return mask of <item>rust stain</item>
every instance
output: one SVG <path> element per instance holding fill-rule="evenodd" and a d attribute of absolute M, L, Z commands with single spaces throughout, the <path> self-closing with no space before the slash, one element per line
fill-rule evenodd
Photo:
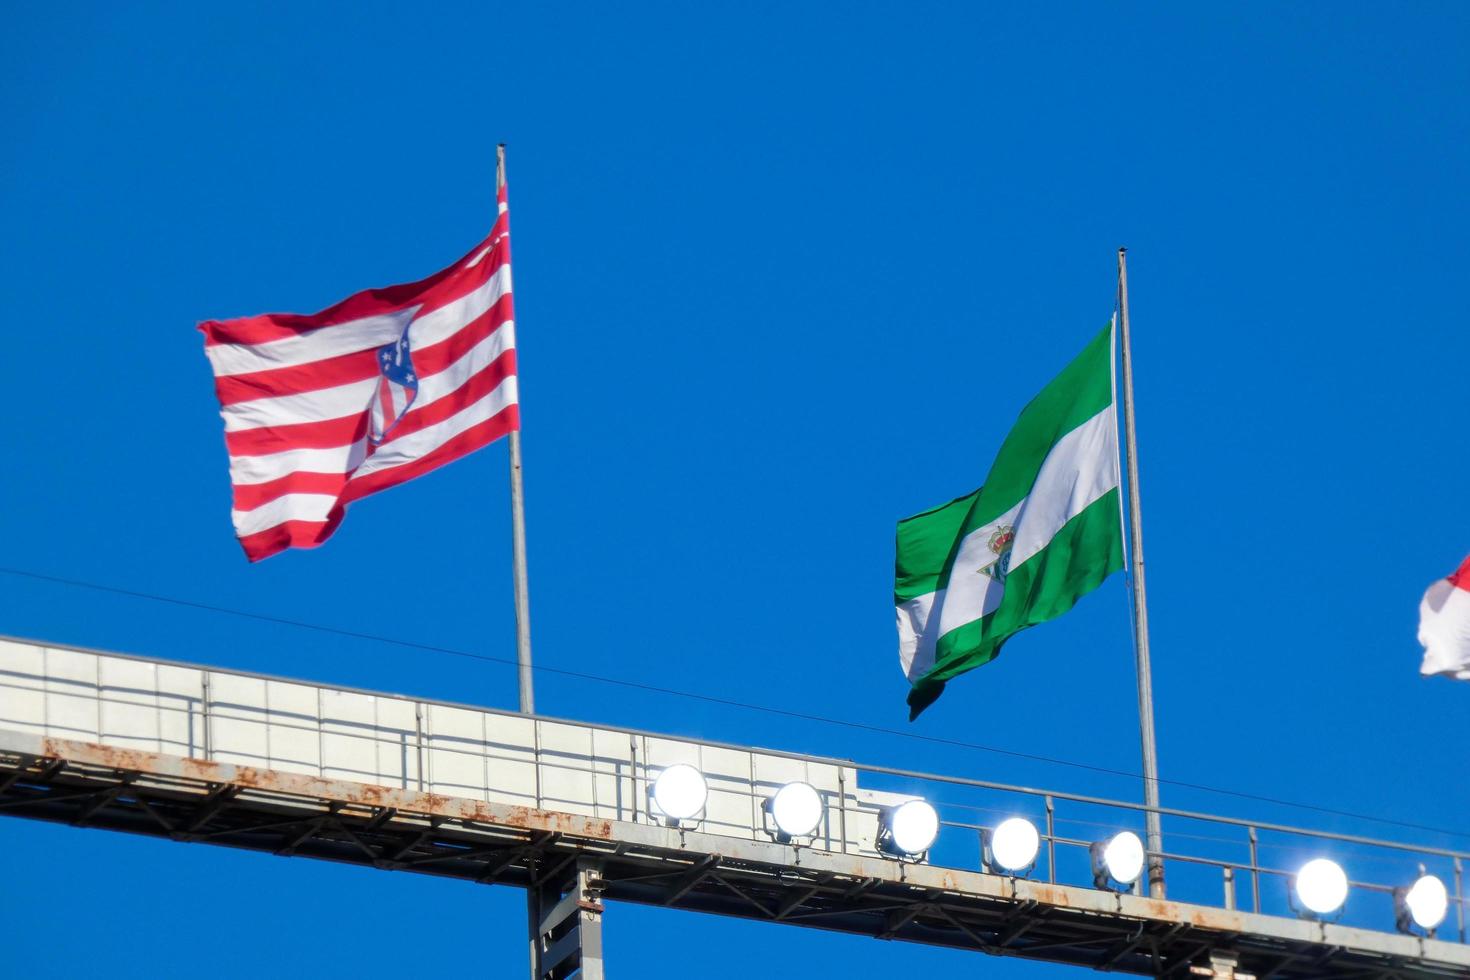
<path fill-rule="evenodd" d="M 1068 894 L 1063 890 L 1047 883 L 1033 883 L 1030 890 L 1034 893 L 1035 899 L 1040 903 L 1063 907 L 1070 907 L 1072 903 Z"/>
<path fill-rule="evenodd" d="M 44 755 L 89 765 L 231 785 L 246 789 L 258 789 L 375 808 L 392 807 L 406 814 L 449 817 L 529 830 L 548 831 L 607 840 L 614 839 L 614 821 L 516 805 L 505 806 L 432 792 L 421 792 L 380 785 L 345 781 L 192 758 L 181 758 L 143 750 L 72 741 L 48 736 L 42 739 Z"/>

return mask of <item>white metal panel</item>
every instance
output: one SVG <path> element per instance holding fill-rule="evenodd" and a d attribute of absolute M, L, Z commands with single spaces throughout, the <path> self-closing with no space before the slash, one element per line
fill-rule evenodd
<path fill-rule="evenodd" d="M 593 817 L 596 809 L 592 729 L 582 726 L 545 722 L 539 722 L 538 727 L 539 758 L 541 775 L 540 793 L 543 807 Z"/>
<path fill-rule="evenodd" d="M 46 728 L 45 651 L 35 644 L 4 644 L 0 665 L 0 707 L 0 726 L 11 730 L 42 734 Z"/>
<path fill-rule="evenodd" d="M 267 709 L 265 697 L 266 681 L 261 678 L 211 671 L 209 675 L 209 741 L 211 756 L 215 760 L 266 768 L 270 766 L 269 730 L 266 723 Z"/>
<path fill-rule="evenodd" d="M 265 694 L 271 768 L 311 775 L 320 775 L 322 731 L 320 705 L 321 687 L 267 680 Z"/>
<path fill-rule="evenodd" d="M 534 762 L 536 735 L 532 720 L 524 717 L 487 712 L 485 719 L 487 797 L 491 802 L 535 806 L 538 795 L 538 772 Z"/>
<path fill-rule="evenodd" d="M 203 731 L 203 671 L 167 664 L 158 664 L 154 674 L 157 696 L 160 751 L 190 757 L 202 758 L 204 754 Z"/>
<path fill-rule="evenodd" d="M 97 691 L 97 655 L 76 651 L 47 648 L 45 671 L 45 722 L 47 734 L 97 742 L 100 724 Z"/>
<path fill-rule="evenodd" d="M 428 748 L 426 766 L 429 791 L 482 800 L 487 799 L 486 771 L 487 745 L 484 713 L 441 705 L 426 705 L 425 728 Z"/>
<path fill-rule="evenodd" d="M 377 698 L 367 694 L 321 688 L 321 764 L 323 777 L 371 783 L 380 783 L 379 738 L 377 726 Z"/>
<path fill-rule="evenodd" d="M 834 837 L 833 849 L 855 854 L 862 851 L 858 842 L 865 831 L 869 839 L 875 839 L 877 830 L 876 816 L 864 816 L 854 810 L 857 787 L 857 770 L 851 767 L 844 767 L 839 770 L 841 777 L 842 794 L 835 795 L 828 801 L 827 820 L 832 835 L 846 835 Z"/>
<path fill-rule="evenodd" d="M 633 738 L 622 732 L 594 729 L 592 733 L 592 756 L 597 775 L 594 783 L 595 817 L 630 821 L 645 808 L 641 805 L 634 806 L 638 784 L 633 765 Z"/>
<path fill-rule="evenodd" d="M 141 661 L 105 657 L 98 660 L 99 704 L 99 737 L 106 744 L 152 751 L 161 751 L 156 674 L 156 665 Z"/>
<path fill-rule="evenodd" d="M 761 824 L 758 802 L 753 798 L 751 772 L 751 753 L 711 746 L 699 746 L 700 761 L 696 764 L 704 774 L 710 788 L 703 825 L 704 832 L 749 838 L 755 837 Z"/>
<path fill-rule="evenodd" d="M 639 735 L 504 713 L 212 670 L 0 640 L 0 727 L 380 785 L 425 790 L 505 804 L 534 806 L 598 818 L 660 822 L 648 790 L 660 771 L 678 762 L 693 765 L 705 775 L 711 792 L 698 824 L 702 831 L 755 840 L 769 840 L 761 802 L 781 785 L 800 778 L 816 787 L 827 805 L 827 816 L 812 846 L 838 851 L 845 821 L 849 853 L 871 853 L 877 826 L 875 796 L 865 793 L 858 804 L 855 772 L 827 764 L 671 738 Z"/>
<path fill-rule="evenodd" d="M 375 740 L 374 747 L 377 783 L 403 788 L 417 788 L 419 784 L 419 740 L 416 704 L 406 699 L 380 696 L 373 699 Z"/>

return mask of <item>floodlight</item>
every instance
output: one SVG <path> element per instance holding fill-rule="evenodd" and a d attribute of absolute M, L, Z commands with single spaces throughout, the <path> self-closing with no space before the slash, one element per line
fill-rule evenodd
<path fill-rule="evenodd" d="M 1095 883 L 1098 888 L 1115 887 L 1119 890 L 1125 890 L 1138 880 L 1143 871 L 1145 860 L 1144 846 L 1138 835 L 1130 831 L 1123 831 L 1106 840 L 1093 843 L 1090 848 Z"/>
<path fill-rule="evenodd" d="M 652 790 L 653 799 L 661 812 L 672 821 L 686 820 L 694 817 L 704 809 L 708 791 L 705 779 L 697 769 L 687 764 L 677 764 L 665 768 L 655 780 Z"/>
<path fill-rule="evenodd" d="M 823 813 L 822 800 L 816 789 L 806 782 L 792 782 L 784 785 L 765 801 L 765 808 L 777 827 L 779 837 L 786 839 L 811 836 L 818 829 Z"/>
<path fill-rule="evenodd" d="M 988 834 L 986 862 L 992 870 L 1016 876 L 1023 875 L 1035 864 L 1039 850 L 1040 838 L 1035 825 L 1025 818 L 1012 817 L 1003 821 Z"/>
<path fill-rule="evenodd" d="M 1297 871 L 1293 885 L 1293 893 L 1303 912 L 1319 917 L 1327 916 L 1341 909 L 1346 899 L 1349 887 L 1345 871 L 1336 863 L 1323 857 L 1308 861 Z"/>
<path fill-rule="evenodd" d="M 1435 875 L 1423 874 L 1409 887 L 1395 890 L 1394 895 L 1397 927 L 1403 932 L 1411 933 L 1414 925 L 1430 934 L 1444 921 L 1448 910 L 1448 892 L 1442 880 Z"/>
<path fill-rule="evenodd" d="M 932 845 L 939 831 L 939 818 L 934 808 L 925 801 L 916 799 L 908 801 L 886 810 L 882 815 L 877 844 L 879 849 L 896 856 L 920 859 Z"/>

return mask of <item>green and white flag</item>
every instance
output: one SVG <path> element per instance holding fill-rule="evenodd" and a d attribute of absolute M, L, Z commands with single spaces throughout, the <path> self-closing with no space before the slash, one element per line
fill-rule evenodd
<path fill-rule="evenodd" d="M 1113 327 L 1111 323 L 1023 411 L 1001 447 L 980 490 L 898 523 L 895 598 L 901 663 L 912 686 L 908 699 L 913 719 L 939 696 L 947 680 L 993 659 L 1013 634 L 1062 614 L 1123 564 L 1119 460 L 1113 377 Z"/>

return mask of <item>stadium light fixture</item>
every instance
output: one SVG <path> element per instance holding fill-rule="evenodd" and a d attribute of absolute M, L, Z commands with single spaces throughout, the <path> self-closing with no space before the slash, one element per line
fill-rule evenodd
<path fill-rule="evenodd" d="M 677 826 L 679 822 L 692 819 L 704 810 L 709 790 L 704 777 L 695 767 L 687 764 L 676 764 L 663 769 L 656 778 L 651 791 L 653 801 L 672 827 Z"/>
<path fill-rule="evenodd" d="M 1394 899 L 1397 928 L 1404 933 L 1413 934 L 1415 926 L 1430 937 L 1447 916 L 1449 902 L 1447 889 L 1443 881 L 1436 876 L 1422 873 L 1422 867 L 1420 877 L 1410 886 L 1394 890 Z"/>
<path fill-rule="evenodd" d="M 1122 831 L 1108 839 L 1091 843 L 1090 850 L 1095 885 L 1099 888 L 1106 888 L 1118 891 L 1126 891 L 1141 877 L 1145 862 L 1145 852 L 1143 844 L 1138 835 L 1130 831 Z"/>
<path fill-rule="evenodd" d="M 936 810 L 924 800 L 914 799 L 887 809 L 881 814 L 879 832 L 876 843 L 879 850 L 894 856 L 914 860 L 922 860 L 936 839 L 939 831 L 939 819 Z"/>
<path fill-rule="evenodd" d="M 1329 859 L 1317 858 L 1307 862 L 1295 874 L 1291 890 L 1293 905 L 1301 915 L 1321 919 L 1338 912 L 1342 909 L 1348 894 L 1348 880 L 1342 867 Z"/>
<path fill-rule="evenodd" d="M 764 809 L 776 826 L 773 836 L 781 842 L 789 842 L 794 838 L 811 837 L 819 827 L 824 809 L 821 797 L 817 790 L 808 783 L 799 781 L 785 784 L 764 802 Z"/>
<path fill-rule="evenodd" d="M 984 862 L 993 871 L 1015 877 L 1025 876 L 1034 866 L 1039 852 L 1040 838 L 1035 825 L 1023 817 L 1010 817 L 985 834 Z"/>

